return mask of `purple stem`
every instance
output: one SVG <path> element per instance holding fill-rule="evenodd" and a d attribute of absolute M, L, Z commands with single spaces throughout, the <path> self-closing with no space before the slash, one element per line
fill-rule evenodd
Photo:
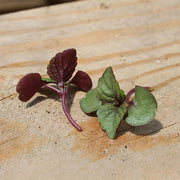
<path fill-rule="evenodd" d="M 126 100 L 127 104 L 132 104 L 131 100 L 130 102 L 129 100 L 132 94 L 135 93 L 135 88 L 131 89 L 127 94 L 127 99 Z M 143 87 L 146 89 L 150 91 L 152 90 L 151 87 Z"/>
<path fill-rule="evenodd" d="M 135 88 L 131 89 L 127 94 L 127 99 L 126 100 L 127 104 L 130 104 L 131 102 L 129 100 L 132 94 L 135 93 Z"/>
<path fill-rule="evenodd" d="M 61 97 L 62 97 L 62 107 L 67 118 L 74 128 L 75 127 L 78 131 L 82 131 L 82 129 L 72 118 L 68 111 L 66 104 L 66 95 L 63 93 Z"/>
<path fill-rule="evenodd" d="M 67 94 L 70 86 L 71 85 L 71 81 L 70 80 L 67 84 L 66 88 L 64 93 Z"/>
<path fill-rule="evenodd" d="M 62 91 L 55 88 L 46 84 L 42 85 L 56 92 L 61 95 L 62 101 L 62 107 L 65 114 L 67 118 L 74 128 L 75 127 L 78 131 L 82 131 L 82 129 L 73 119 L 69 113 L 69 112 L 66 105 L 66 95 L 70 85 L 69 83 L 66 89 L 66 91 L 64 91 L 64 87 L 62 84 L 63 93 Z M 60 89 L 60 86 L 59 87 Z"/>
<path fill-rule="evenodd" d="M 53 87 L 46 84 L 43 84 L 43 86 L 48 88 L 56 92 L 62 96 L 62 92 L 59 90 Z"/>

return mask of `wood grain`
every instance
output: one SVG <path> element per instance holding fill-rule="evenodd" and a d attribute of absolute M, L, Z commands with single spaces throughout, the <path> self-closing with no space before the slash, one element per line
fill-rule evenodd
<path fill-rule="evenodd" d="M 1 108 L 0 119 L 7 120 L 9 130 L 0 127 L 0 142 L 2 142 L 8 132 L 12 132 L 19 128 L 15 126 L 23 123 L 25 127 L 18 140 L 17 145 L 20 149 L 9 149 L 11 156 L 5 155 L 1 160 L 0 172 L 2 179 L 38 179 L 110 179 L 179 179 L 180 153 L 180 145 L 179 141 L 180 123 L 179 117 L 180 107 L 180 0 L 110 0 L 92 0 L 90 1 L 81 1 L 14 13 L 0 16 L 0 110 Z M 78 53 L 78 64 L 77 68 L 87 72 L 92 78 L 94 87 L 96 86 L 99 78 L 107 66 L 112 66 L 115 75 L 121 87 L 126 92 L 135 85 L 150 86 L 154 89 L 153 93 L 158 102 L 158 110 L 155 119 L 145 127 L 134 128 L 123 126 L 118 138 L 114 141 L 108 139 L 97 123 L 93 123 L 96 119 L 86 115 L 80 110 L 79 101 L 86 94 L 76 89 L 71 90 L 70 98 L 71 114 L 77 122 L 83 124 L 84 130 L 81 134 L 73 131 L 62 111 L 59 96 L 49 91 L 38 93 L 27 103 L 19 102 L 15 89 L 18 79 L 29 72 L 37 72 L 46 76 L 46 67 L 50 59 L 58 52 L 71 47 L 76 48 Z M 16 143 L 13 139 L 13 133 L 7 144 L 0 145 L 0 151 L 5 153 L 4 149 L 9 148 L 9 143 L 13 144 L 12 148 L 16 148 Z M 31 146 L 29 151 L 25 154 L 29 142 L 36 135 L 36 145 Z M 21 136 L 26 145 L 19 146 Z M 41 142 L 45 139 L 46 143 Z"/>

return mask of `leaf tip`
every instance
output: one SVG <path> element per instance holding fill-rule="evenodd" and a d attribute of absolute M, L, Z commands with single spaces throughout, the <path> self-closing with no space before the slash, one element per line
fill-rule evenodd
<path fill-rule="evenodd" d="M 85 91 L 89 91 L 92 87 L 92 81 L 90 77 L 86 72 L 82 71 L 79 70 L 72 79 L 71 82 L 71 83 L 76 85 L 80 87 L 81 89 Z"/>

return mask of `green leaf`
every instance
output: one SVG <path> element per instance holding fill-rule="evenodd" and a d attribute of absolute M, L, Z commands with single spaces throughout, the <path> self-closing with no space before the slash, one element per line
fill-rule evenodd
<path fill-rule="evenodd" d="M 134 126 L 140 126 L 146 124 L 152 120 L 153 120 L 154 117 L 157 109 L 157 103 L 155 97 L 146 89 L 142 87 L 138 86 L 136 86 L 135 89 L 135 96 L 133 100 L 133 104 L 128 111 L 127 117 L 126 120 L 127 123 Z"/>
<path fill-rule="evenodd" d="M 117 107 L 112 104 L 105 104 L 98 108 L 97 114 L 98 120 L 100 123 L 102 129 L 106 131 L 107 135 L 112 139 L 115 138 L 116 132 L 118 127 L 126 112 L 126 104 L 125 102 L 119 107 Z"/>
<path fill-rule="evenodd" d="M 54 80 L 49 78 L 41 78 L 41 80 L 46 82 L 47 83 L 58 83 Z"/>
<path fill-rule="evenodd" d="M 89 113 L 97 111 L 98 107 L 101 106 L 102 102 L 98 99 L 97 94 L 97 89 L 95 89 L 97 88 L 93 89 L 89 91 L 87 92 L 89 93 L 87 93 L 85 98 L 81 99 L 80 104 L 81 109 L 86 113 Z"/>
<path fill-rule="evenodd" d="M 121 90 L 118 83 L 115 78 L 111 67 L 108 67 L 105 71 L 100 79 L 99 78 L 97 90 L 98 94 L 98 98 L 104 102 L 112 102 L 119 101 L 123 102 L 126 98 L 126 95 L 125 95 L 123 90 Z"/>

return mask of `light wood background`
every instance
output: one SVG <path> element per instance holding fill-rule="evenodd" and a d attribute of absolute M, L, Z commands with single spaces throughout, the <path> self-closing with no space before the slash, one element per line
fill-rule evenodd
<path fill-rule="evenodd" d="M 171 180 L 180 179 L 180 145 L 179 141 L 180 123 L 180 24 L 180 0 L 89 0 L 19 12 L 0 16 L 0 138 L 0 179 L 92 179 L 147 179 L 163 179 Z M 46 67 L 50 59 L 58 52 L 71 47 L 76 48 L 78 53 L 78 65 L 76 70 L 80 69 L 87 72 L 92 78 L 94 88 L 106 67 L 112 66 L 116 77 L 121 87 L 126 92 L 136 85 L 151 86 L 156 90 L 152 92 L 157 99 L 158 107 L 157 115 L 154 120 L 146 126 L 134 128 L 124 124 L 119 133 L 119 137 L 114 140 L 110 140 L 98 125 L 96 118 L 88 116 L 80 110 L 79 101 L 86 93 L 72 88 L 68 100 L 72 116 L 83 128 L 83 133 L 76 132 L 68 122 L 62 111 L 59 96 L 46 90 L 38 93 L 27 103 L 20 102 L 14 88 L 20 77 L 30 72 L 37 72 L 46 76 Z"/>

